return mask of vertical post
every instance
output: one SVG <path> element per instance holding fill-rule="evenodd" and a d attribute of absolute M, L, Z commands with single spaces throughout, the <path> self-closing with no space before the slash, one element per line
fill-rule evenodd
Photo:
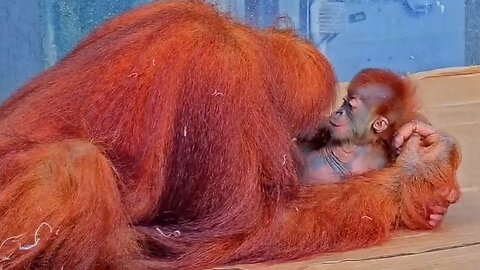
<path fill-rule="evenodd" d="M 84 35 L 84 24 L 82 24 L 81 12 L 86 10 L 83 5 L 83 1 L 79 2 L 67 0 L 54 0 L 51 5 L 54 20 L 55 38 L 58 58 L 63 58 L 75 45 Z"/>
<path fill-rule="evenodd" d="M 308 38 L 309 38 L 308 26 L 309 20 L 308 22 L 309 5 L 308 0 L 299 0 L 299 27 L 298 31 L 303 37 Z"/>
<path fill-rule="evenodd" d="M 237 17 L 243 20 L 244 18 L 245 20 L 245 9 L 246 1 L 244 0 L 233 0 L 234 4 L 234 8 L 233 12 L 235 15 Z"/>
<path fill-rule="evenodd" d="M 56 45 L 55 36 L 54 14 L 52 10 L 53 6 L 53 0 L 44 0 L 43 3 L 44 4 L 43 9 L 45 13 L 44 18 L 45 16 L 45 32 L 43 40 L 43 46 L 44 62 L 45 68 L 48 68 L 55 64 L 57 60 L 57 49 Z"/>
<path fill-rule="evenodd" d="M 466 65 L 480 65 L 480 15 L 480 1 L 476 0 L 466 0 L 465 3 L 465 57 Z"/>
<path fill-rule="evenodd" d="M 254 0 L 245 0 L 245 22 L 246 22 L 251 25 L 256 26 L 257 26 L 259 21 L 258 6 L 258 2 Z"/>
<path fill-rule="evenodd" d="M 311 9 L 310 11 L 312 1 L 316 1 L 314 0 L 306 0 L 306 33 L 308 38 L 311 39 Z"/>

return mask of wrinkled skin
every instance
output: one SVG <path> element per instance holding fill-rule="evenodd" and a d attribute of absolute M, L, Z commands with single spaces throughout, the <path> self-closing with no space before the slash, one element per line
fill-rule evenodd
<path fill-rule="evenodd" d="M 342 141 L 348 140 L 356 144 L 369 142 L 375 139 L 375 134 L 384 131 L 389 125 L 388 120 L 384 117 L 376 113 L 377 106 L 392 96 L 391 91 L 385 87 L 369 85 L 358 89 L 350 89 L 342 104 L 339 109 L 332 113 L 329 123 L 329 129 L 333 140 Z"/>
<path fill-rule="evenodd" d="M 393 147 L 399 152 L 398 163 L 404 165 L 414 162 L 433 162 L 437 160 L 439 156 L 444 155 L 445 151 L 453 147 L 456 143 L 454 138 L 447 134 L 437 131 L 433 126 L 416 120 L 411 120 L 400 128 L 395 135 L 393 142 Z M 435 228 L 441 224 L 450 204 L 456 203 L 460 197 L 461 194 L 458 188 L 452 188 L 447 187 L 438 190 L 428 204 L 428 209 L 427 216 L 429 219 L 428 224 L 431 228 Z"/>

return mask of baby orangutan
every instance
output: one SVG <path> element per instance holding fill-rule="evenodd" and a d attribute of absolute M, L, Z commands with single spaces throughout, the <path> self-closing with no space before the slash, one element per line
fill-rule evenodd
<path fill-rule="evenodd" d="M 360 174 L 368 171 L 382 169 L 395 158 L 396 151 L 391 148 L 392 139 L 396 130 L 416 112 L 416 102 L 412 85 L 406 80 L 389 71 L 378 69 L 364 69 L 355 76 L 348 88 L 348 92 L 341 107 L 331 115 L 330 119 L 324 123 L 320 130 L 323 142 L 320 148 L 304 147 L 303 151 L 304 164 L 303 183 L 307 184 L 333 182 L 340 182 L 347 176 L 351 174 Z"/>

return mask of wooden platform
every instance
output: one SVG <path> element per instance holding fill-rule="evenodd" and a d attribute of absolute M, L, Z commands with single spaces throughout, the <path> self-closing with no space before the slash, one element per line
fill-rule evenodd
<path fill-rule="evenodd" d="M 263 265 L 237 266 L 233 268 L 223 268 L 221 269 L 270 270 L 359 270 L 387 269 L 410 270 L 414 269 L 459 270 L 480 269 L 480 191 L 476 189 L 466 190 L 463 199 L 451 208 L 444 224 L 440 229 L 428 232 L 420 232 L 402 231 L 395 234 L 394 238 L 383 245 L 367 249 L 362 249 L 348 252 L 329 255 L 310 260 L 278 265 Z"/>
<path fill-rule="evenodd" d="M 221 269 L 276 270 L 350 270 L 390 269 L 409 270 L 413 269 L 458 270 L 480 269 L 480 137 L 480 68 L 460 68 L 458 69 L 442 70 L 411 75 L 418 81 L 419 86 L 418 93 L 424 103 L 424 112 L 436 127 L 445 130 L 453 135 L 459 140 L 462 150 L 463 160 L 458 174 L 463 193 L 461 200 L 450 208 L 443 226 L 437 230 L 425 232 L 402 231 L 396 232 L 392 240 L 380 246 L 348 252 L 322 256 L 315 259 L 278 265 L 257 265 L 239 266 Z"/>

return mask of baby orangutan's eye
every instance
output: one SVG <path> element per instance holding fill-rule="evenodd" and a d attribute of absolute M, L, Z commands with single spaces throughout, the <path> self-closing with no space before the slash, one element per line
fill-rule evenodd
<path fill-rule="evenodd" d="M 343 98 L 344 103 L 343 101 L 343 106 L 345 106 L 349 108 L 351 110 L 353 107 L 351 103 L 350 104 L 350 100 L 349 102 L 346 98 Z"/>

